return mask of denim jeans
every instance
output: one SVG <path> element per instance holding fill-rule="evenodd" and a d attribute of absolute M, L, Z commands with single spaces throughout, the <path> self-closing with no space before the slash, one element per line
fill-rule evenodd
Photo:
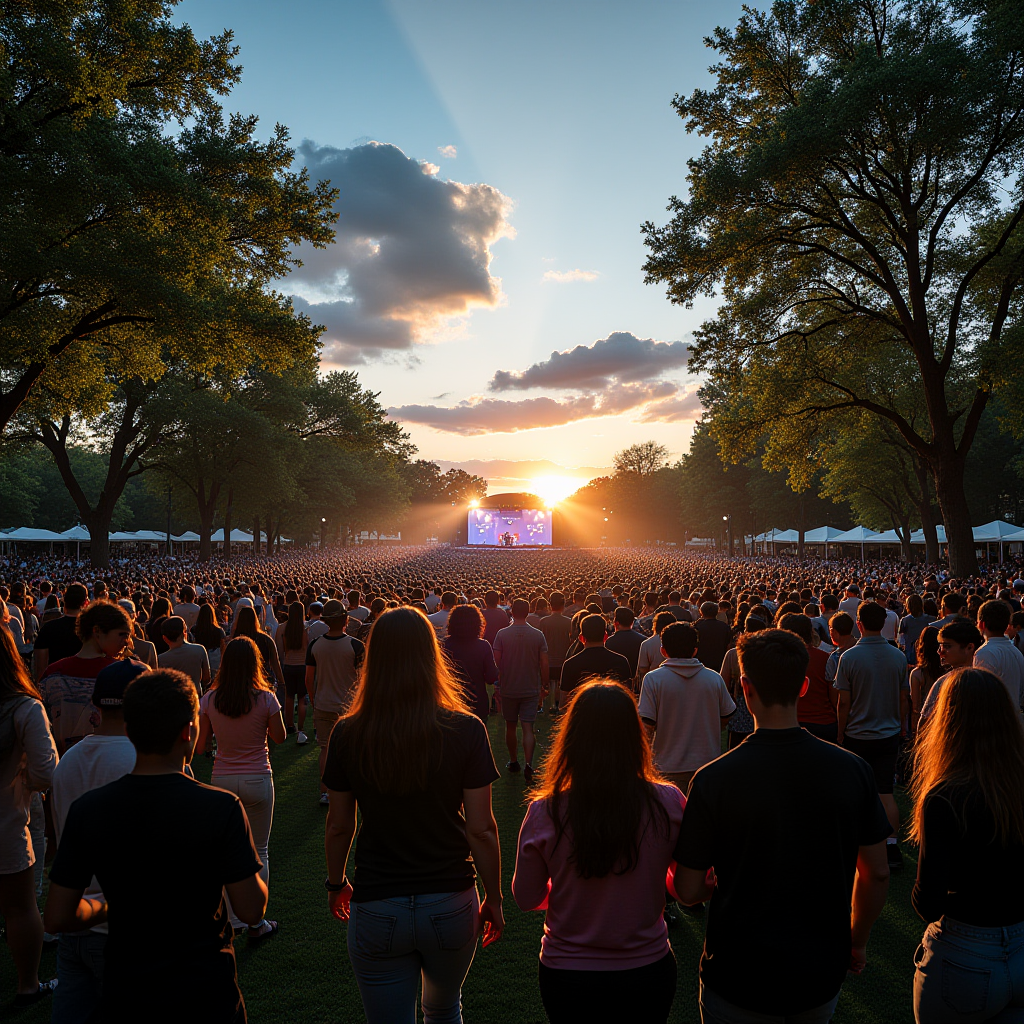
<path fill-rule="evenodd" d="M 1005 1024 L 1024 1022 L 1024 922 L 1007 927 L 975 927 L 945 917 L 928 925 L 915 956 L 914 1005 L 916 1021 L 921 1024 L 968 1024 L 984 1021 L 995 1021 Z"/>
<path fill-rule="evenodd" d="M 702 1024 L 828 1024 L 832 1017 L 840 994 L 826 1004 L 793 1014 L 771 1014 L 748 1010 L 734 1005 L 701 983 L 700 988 L 700 1007 Z"/>
<path fill-rule="evenodd" d="M 258 873 L 269 889 L 269 868 L 268 849 L 274 811 L 274 788 L 272 775 L 264 773 L 252 775 L 213 775 L 211 782 L 213 786 L 229 791 L 238 796 L 248 819 L 257 853 L 263 865 Z M 246 926 L 235 914 L 225 894 L 232 926 L 237 930 Z"/>
<path fill-rule="evenodd" d="M 400 897 L 351 904 L 351 915 L 347 931 L 347 946 L 368 1024 L 416 1024 L 416 1000 L 421 981 L 424 1024 L 462 1024 L 461 987 L 467 975 L 476 950 L 479 899 L 474 887 L 462 892 Z"/>
<path fill-rule="evenodd" d="M 57 953 L 57 974 L 58 984 L 52 995 L 51 1020 L 54 1024 L 87 1024 L 92 1018 L 101 996 L 104 965 L 104 953 L 108 935 L 91 932 L 81 934 L 60 934 Z"/>

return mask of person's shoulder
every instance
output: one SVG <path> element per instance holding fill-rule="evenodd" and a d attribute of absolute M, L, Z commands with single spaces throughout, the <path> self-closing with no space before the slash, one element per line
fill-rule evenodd
<path fill-rule="evenodd" d="M 68 657 L 60 659 L 49 664 L 40 681 L 57 676 L 75 676 L 80 670 L 80 660 L 76 654 Z"/>

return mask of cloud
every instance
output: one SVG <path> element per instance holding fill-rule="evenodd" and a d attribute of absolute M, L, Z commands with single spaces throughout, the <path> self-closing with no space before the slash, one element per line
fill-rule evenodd
<path fill-rule="evenodd" d="M 444 146 L 438 147 L 438 152 L 442 158 L 449 159 L 456 159 L 457 155 L 457 146 L 449 144 Z"/>
<path fill-rule="evenodd" d="M 343 150 L 306 141 L 299 148 L 299 157 L 314 180 L 328 179 L 340 192 L 335 208 L 339 215 L 335 243 L 322 251 L 304 245 L 298 253 L 304 265 L 293 273 L 296 307 L 327 327 L 323 340 L 326 361 L 350 365 L 361 363 L 385 350 L 407 349 L 452 318 L 462 316 L 475 307 L 494 307 L 502 298 L 500 279 L 490 275 L 491 247 L 499 238 L 515 236 L 509 221 L 513 202 L 498 190 L 486 184 L 464 184 L 437 178 L 437 165 L 411 159 L 393 145 L 372 142 Z"/>
<path fill-rule="evenodd" d="M 699 385 L 693 388 L 647 405 L 639 417 L 640 422 L 677 422 L 697 419 L 703 413 L 703 407 L 698 395 Z"/>
<path fill-rule="evenodd" d="M 594 281 L 600 274 L 595 271 L 576 269 L 568 271 L 547 270 L 543 276 L 543 281 L 548 281 L 562 283 L 580 281 Z"/>
<path fill-rule="evenodd" d="M 665 342 L 638 338 L 627 332 L 616 332 L 587 346 L 581 345 L 563 352 L 553 351 L 547 360 L 534 364 L 521 373 L 498 370 L 489 383 L 489 391 L 527 390 L 534 388 L 567 388 L 584 391 L 610 387 L 614 383 L 624 384 L 650 380 L 667 370 L 685 368 L 690 348 L 685 342 Z"/>
<path fill-rule="evenodd" d="M 426 425 L 436 430 L 468 436 L 491 433 L 510 433 L 539 428 L 558 426 L 586 418 L 615 415 L 673 396 L 678 386 L 669 382 L 647 382 L 614 387 L 602 395 L 585 394 L 557 399 L 547 397 L 513 400 L 483 398 L 462 402 L 450 407 L 431 405 L 410 405 L 388 409 L 388 414 L 392 419 Z"/>

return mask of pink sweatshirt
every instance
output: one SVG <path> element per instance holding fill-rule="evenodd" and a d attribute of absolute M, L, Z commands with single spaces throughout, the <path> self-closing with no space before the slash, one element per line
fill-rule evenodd
<path fill-rule="evenodd" d="M 641 843 L 638 866 L 626 874 L 587 879 L 580 878 L 570 860 L 571 844 L 566 835 L 555 849 L 556 831 L 545 800 L 532 802 L 521 827 L 512 893 L 520 910 L 547 909 L 540 959 L 549 968 L 573 970 L 628 970 L 658 962 L 670 949 L 664 914 L 666 877 L 681 823 L 685 799 L 674 785 L 655 786 L 668 814 L 669 827 L 666 836 L 649 827 Z"/>

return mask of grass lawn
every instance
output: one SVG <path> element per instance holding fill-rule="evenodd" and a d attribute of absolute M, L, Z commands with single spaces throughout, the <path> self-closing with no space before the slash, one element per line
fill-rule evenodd
<path fill-rule="evenodd" d="M 280 920 L 280 935 L 251 951 L 243 938 L 236 943 L 241 986 L 252 1024 L 346 1024 L 363 1020 L 361 1004 L 346 954 L 344 925 L 330 916 L 322 883 L 325 873 L 323 846 L 325 810 L 316 803 L 317 748 L 313 742 L 300 749 L 291 741 L 272 752 L 276 792 L 276 812 L 270 847 L 270 917 Z M 536 979 L 543 914 L 519 912 L 509 895 L 518 829 L 522 816 L 524 785 L 521 777 L 503 776 L 493 785 L 493 800 L 501 837 L 507 927 L 502 941 L 478 953 L 463 992 L 465 1019 L 470 1024 L 529 1024 L 546 1021 Z M 863 976 L 846 980 L 834 1020 L 836 1024 L 912 1023 L 912 957 L 924 927 L 909 906 L 916 863 L 908 856 L 904 872 L 893 877 L 888 903 L 872 934 L 868 966 Z M 700 1022 L 697 1001 L 698 970 L 704 922 L 686 917 L 669 931 L 678 964 L 678 986 L 671 1022 Z M 15 982 L 10 956 L 0 953 L 0 1017 L 30 1024 L 49 1020 L 49 1001 L 17 1015 L 9 1008 Z M 494 715 L 490 720 L 491 742 L 500 768 L 506 760 L 500 720 Z M 40 976 L 47 979 L 55 974 L 55 952 L 44 952 Z M 168 879 L 163 911 L 173 915 L 174 879 Z M 188 986 L 182 985 L 182 1020 L 188 1020 Z M 538 727 L 542 745 L 550 724 L 543 715 Z M 208 780 L 210 762 L 199 758 L 200 776 Z M 779 911 L 785 908 L 786 892 L 779 892 Z M 799 883 L 800 863 L 793 864 L 793 878 Z"/>

